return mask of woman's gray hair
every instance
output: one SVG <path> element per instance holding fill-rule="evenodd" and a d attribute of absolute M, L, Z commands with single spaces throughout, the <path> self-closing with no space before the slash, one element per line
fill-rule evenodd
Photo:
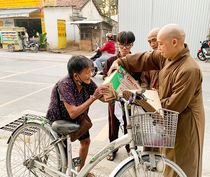
<path fill-rule="evenodd" d="M 86 57 L 82 55 L 75 55 L 77 56 L 72 56 L 69 60 L 67 65 L 67 69 L 70 76 L 73 76 L 74 73 L 76 73 L 80 74 L 83 70 L 84 69 L 88 67 L 93 67 L 93 62 L 89 59 Z"/>

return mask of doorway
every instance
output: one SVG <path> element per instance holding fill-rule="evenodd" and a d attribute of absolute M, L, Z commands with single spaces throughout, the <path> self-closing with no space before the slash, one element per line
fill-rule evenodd
<path fill-rule="evenodd" d="M 66 48 L 67 41 L 66 38 L 66 27 L 65 20 L 57 20 L 58 35 L 58 43 L 59 49 L 64 48 Z"/>

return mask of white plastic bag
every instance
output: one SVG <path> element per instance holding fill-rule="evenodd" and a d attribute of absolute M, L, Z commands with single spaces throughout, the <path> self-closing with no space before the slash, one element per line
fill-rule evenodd
<path fill-rule="evenodd" d="M 119 101 L 115 101 L 115 106 L 114 113 L 115 115 L 119 121 L 120 122 L 120 126 L 123 126 L 124 125 L 123 114 L 121 103 Z"/>

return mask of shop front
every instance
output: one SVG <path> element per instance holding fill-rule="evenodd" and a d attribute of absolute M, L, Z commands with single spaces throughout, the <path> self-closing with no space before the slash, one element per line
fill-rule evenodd
<path fill-rule="evenodd" d="M 30 38 L 35 37 L 37 33 L 44 33 L 45 31 L 45 24 L 43 23 L 44 19 L 44 15 L 41 15 L 41 14 L 38 9 L 35 9 L 35 12 L 33 12 L 29 13 L 28 17 L 20 16 L 17 15 L 19 14 L 9 15 L 1 15 L 3 13 L 8 13 L 8 11 L 4 10 L 0 10 L 0 23 L 0 27 L 25 27 L 25 29 L 27 29 L 28 34 Z M 28 8 L 27 10 L 29 10 Z M 5 12 L 2 12 L 3 11 Z"/>
<path fill-rule="evenodd" d="M 47 41 L 49 45 L 47 47 L 48 50 L 54 49 L 65 48 L 68 41 L 72 40 L 73 36 L 72 30 L 73 26 L 66 26 L 66 22 L 70 22 L 72 15 L 72 6 L 70 3 L 62 2 L 55 0 L 5 0 L 0 0 L 0 27 L 24 27 L 27 31 L 29 38 L 33 39 L 37 33 L 41 34 L 47 32 Z"/>

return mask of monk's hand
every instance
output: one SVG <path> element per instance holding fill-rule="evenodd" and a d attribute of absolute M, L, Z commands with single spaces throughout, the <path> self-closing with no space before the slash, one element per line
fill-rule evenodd
<path fill-rule="evenodd" d="M 108 95 L 109 93 L 109 87 L 107 86 L 98 86 L 98 87 L 95 91 L 93 95 L 94 100 L 95 99 L 99 99 L 103 97 L 103 95 Z"/>
<path fill-rule="evenodd" d="M 154 88 L 150 88 L 152 89 L 151 90 L 156 91 L 158 90 Z"/>
<path fill-rule="evenodd" d="M 118 62 L 117 61 L 116 59 L 111 66 L 107 74 L 107 76 L 110 76 L 113 70 L 116 69 L 119 71 L 120 71 Z"/>

